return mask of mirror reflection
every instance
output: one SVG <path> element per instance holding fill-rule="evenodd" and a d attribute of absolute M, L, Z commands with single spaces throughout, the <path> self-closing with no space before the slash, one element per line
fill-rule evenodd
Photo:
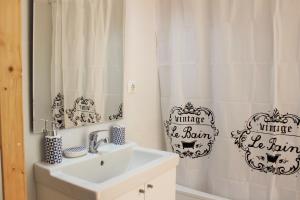
<path fill-rule="evenodd" d="M 34 4 L 33 67 L 33 126 L 35 132 L 40 132 L 43 128 L 43 123 L 41 119 L 47 119 L 56 122 L 55 128 L 60 129 L 83 126 L 98 123 L 121 119 L 123 115 L 123 30 L 123 0 L 117 0 L 36 0 Z"/>

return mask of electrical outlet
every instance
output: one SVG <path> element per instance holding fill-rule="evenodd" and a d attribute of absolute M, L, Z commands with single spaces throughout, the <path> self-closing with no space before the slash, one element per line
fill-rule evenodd
<path fill-rule="evenodd" d="M 136 85 L 135 81 L 128 81 L 128 93 L 135 93 L 136 89 Z"/>

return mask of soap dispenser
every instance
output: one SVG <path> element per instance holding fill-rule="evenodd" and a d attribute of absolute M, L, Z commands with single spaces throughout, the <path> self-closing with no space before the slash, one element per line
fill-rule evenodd
<path fill-rule="evenodd" d="M 45 126 L 43 131 L 44 135 L 44 161 L 49 164 L 58 164 L 62 162 L 62 139 L 61 135 L 58 135 L 56 130 L 55 129 L 55 122 L 51 122 L 51 130 L 48 130 L 47 127 L 47 122 L 50 122 L 46 120 L 44 120 L 45 122 Z"/>

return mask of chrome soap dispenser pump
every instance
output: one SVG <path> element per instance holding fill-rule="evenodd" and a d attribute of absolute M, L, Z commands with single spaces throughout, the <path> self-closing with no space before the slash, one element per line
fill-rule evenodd
<path fill-rule="evenodd" d="M 56 123 L 56 122 L 43 119 L 41 120 L 44 121 L 44 128 L 42 132 L 44 135 L 45 136 L 55 136 L 57 135 L 57 131 L 55 127 Z M 51 130 L 48 130 L 47 126 L 48 124 L 49 121 L 51 124 Z"/>
<path fill-rule="evenodd" d="M 56 122 L 51 122 L 52 127 L 51 125 L 52 129 L 49 133 L 50 133 L 50 136 L 57 136 L 57 132 L 56 128 L 55 124 L 56 126 Z"/>
<path fill-rule="evenodd" d="M 42 132 L 44 135 L 44 136 L 48 135 L 48 133 L 47 124 L 48 120 L 42 119 L 40 120 L 44 121 L 44 127 L 42 131 Z"/>

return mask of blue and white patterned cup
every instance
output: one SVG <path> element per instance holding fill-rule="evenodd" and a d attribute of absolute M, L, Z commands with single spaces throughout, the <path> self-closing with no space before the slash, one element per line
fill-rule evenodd
<path fill-rule="evenodd" d="M 115 126 L 113 126 L 112 129 L 112 143 L 116 144 L 117 145 L 121 145 L 125 144 L 125 127 Z"/>
<path fill-rule="evenodd" d="M 62 162 L 62 137 L 59 135 L 55 136 L 45 136 L 44 140 L 45 162 L 49 164 L 58 164 Z"/>

